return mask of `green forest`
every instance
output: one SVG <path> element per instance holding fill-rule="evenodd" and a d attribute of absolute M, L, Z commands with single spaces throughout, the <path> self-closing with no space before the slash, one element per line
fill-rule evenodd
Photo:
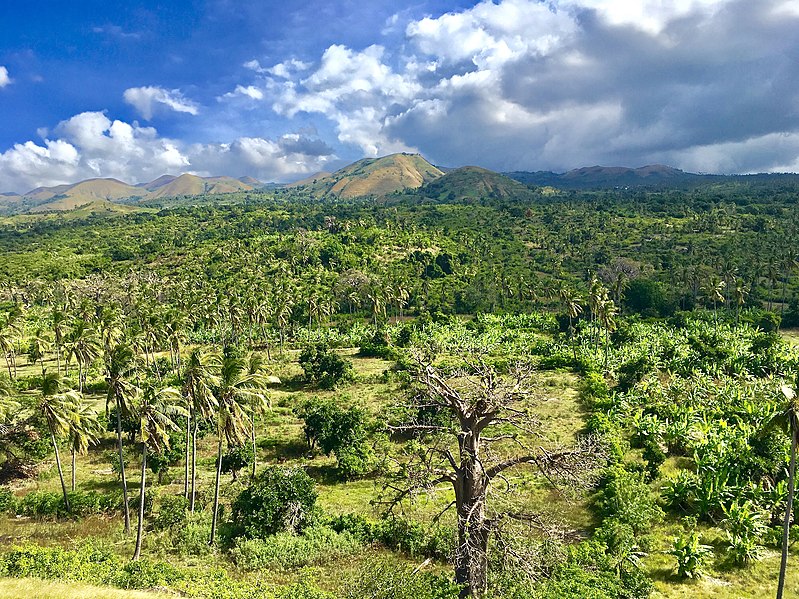
<path fill-rule="evenodd" d="M 0 217 L 0 596 L 80 596 L 314 599 L 595 598 L 761 597 L 799 595 L 798 529 L 792 526 L 795 458 L 799 431 L 799 183 L 765 178 L 748 181 L 723 180 L 685 189 L 626 188 L 578 191 L 530 186 L 524 194 L 401 191 L 379 198 L 313 198 L 296 188 L 172 198 L 128 208 Z"/>

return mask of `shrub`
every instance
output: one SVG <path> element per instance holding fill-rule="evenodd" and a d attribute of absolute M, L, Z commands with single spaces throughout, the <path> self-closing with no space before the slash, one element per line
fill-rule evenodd
<path fill-rule="evenodd" d="M 620 522 L 629 525 L 638 536 L 651 530 L 652 525 L 659 522 L 663 519 L 663 511 L 656 503 L 652 493 L 640 472 L 630 472 L 621 467 L 617 466 L 608 469 L 606 474 L 604 487 L 598 502 L 600 510 L 605 517 L 611 517 L 616 519 Z"/>
<path fill-rule="evenodd" d="M 253 538 L 263 538 L 281 531 L 299 531 L 310 525 L 317 496 L 313 481 L 304 470 L 297 468 L 286 468 L 273 466 L 265 469 L 254 478 L 250 486 L 243 490 L 234 501 L 232 506 L 234 519 L 243 535 Z"/>
<path fill-rule="evenodd" d="M 373 462 L 373 454 L 366 441 L 366 412 L 356 405 L 344 410 L 334 400 L 322 400 L 315 398 L 302 404 L 296 413 L 305 422 L 304 431 L 308 445 L 312 448 L 317 445 L 327 456 L 335 452 L 339 474 L 346 478 L 362 475 L 369 471 Z"/>
<path fill-rule="evenodd" d="M 254 457 L 253 448 L 249 443 L 244 445 L 236 446 L 229 448 L 227 452 L 223 454 L 221 467 L 223 473 L 232 473 L 233 480 L 237 480 L 239 471 L 243 468 L 249 467 L 253 463 Z"/>
<path fill-rule="evenodd" d="M 721 522 L 729 545 L 728 551 L 733 563 L 740 566 L 747 565 L 760 558 L 762 548 L 761 544 L 766 528 L 762 513 L 755 509 L 753 505 L 748 501 L 740 503 L 736 500 L 730 506 L 724 510 L 726 518 Z"/>
<path fill-rule="evenodd" d="M 688 534 L 682 533 L 674 539 L 672 547 L 667 553 L 674 556 L 677 560 L 677 566 L 678 576 L 685 578 L 695 578 L 701 576 L 704 565 L 708 557 L 713 554 L 710 546 L 701 544 L 696 530 Z"/>
<path fill-rule="evenodd" d="M 326 344 L 307 345 L 300 355 L 299 360 L 300 365 L 303 369 L 307 381 L 325 389 L 331 389 L 344 382 L 348 382 L 354 378 L 352 363 L 331 350 Z"/>
<path fill-rule="evenodd" d="M 342 594 L 342 599 L 359 599 L 366 597 L 373 599 L 456 599 L 459 595 L 459 587 L 449 580 L 449 576 L 422 571 L 410 566 L 387 559 L 376 559 L 367 562 L 347 584 Z"/>
<path fill-rule="evenodd" d="M 182 496 L 166 495 L 161 497 L 158 505 L 158 509 L 152 521 L 153 527 L 157 530 L 165 530 L 183 524 L 186 520 L 187 516 L 188 500 Z"/>
<path fill-rule="evenodd" d="M 313 526 L 308 528 L 299 536 L 287 532 L 279 533 L 265 539 L 238 539 L 231 551 L 231 557 L 238 567 L 247 570 L 258 570 L 268 568 L 277 568 L 288 569 L 320 564 L 346 556 L 357 554 L 362 550 L 362 543 L 353 535 L 347 531 L 337 532 L 330 528 L 322 526 Z"/>

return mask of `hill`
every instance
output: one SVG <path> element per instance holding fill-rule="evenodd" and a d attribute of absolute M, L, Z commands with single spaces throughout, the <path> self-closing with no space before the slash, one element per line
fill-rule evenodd
<path fill-rule="evenodd" d="M 449 201 L 470 200 L 478 200 L 482 198 L 504 199 L 509 198 L 523 198 L 532 195 L 531 190 L 521 183 L 506 176 L 480 167 L 468 166 L 449 171 L 439 178 L 427 184 L 422 188 L 421 193 L 429 198 Z"/>
<path fill-rule="evenodd" d="M 703 183 L 714 182 L 723 177 L 716 175 L 704 175 L 689 173 L 665 165 L 649 165 L 637 168 L 592 166 L 574 169 L 565 173 L 556 173 L 549 171 L 525 172 L 516 172 L 504 173 L 509 177 L 527 185 L 550 186 L 568 189 L 588 189 L 626 187 L 642 187 L 691 186 Z"/>
<path fill-rule="evenodd" d="M 314 197 L 333 196 L 346 199 L 365 196 L 384 196 L 400 191 L 418 188 L 444 175 L 442 171 L 417 154 L 400 153 L 373 159 L 362 159 L 327 176 L 314 178 L 309 183 L 307 179 L 289 186 L 305 191 Z"/>
<path fill-rule="evenodd" d="M 91 204 L 102 210 L 108 210 L 108 206 L 102 203 L 133 203 L 167 197 L 206 194 L 220 194 L 253 190 L 257 186 L 229 177 L 201 177 L 189 174 L 185 174 L 178 176 L 164 175 L 152 181 L 134 185 L 110 178 L 100 178 L 84 180 L 75 184 L 36 188 L 22 195 L 14 194 L 1 194 L 0 199 L 0 213 L 63 211 L 71 210 Z"/>

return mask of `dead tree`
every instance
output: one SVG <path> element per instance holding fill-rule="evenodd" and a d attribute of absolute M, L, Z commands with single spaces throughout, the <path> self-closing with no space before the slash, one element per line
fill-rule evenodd
<path fill-rule="evenodd" d="M 408 496 L 446 484 L 454 489 L 454 500 L 447 508 L 455 507 L 457 515 L 457 544 L 454 557 L 455 581 L 462 586 L 461 597 L 481 597 L 487 589 L 489 539 L 502 520 L 509 518 L 534 521 L 536 515 L 509 511 L 502 513 L 488 512 L 487 498 L 492 485 L 510 488 L 506 471 L 525 464 L 534 466 L 542 475 L 555 484 L 568 480 L 570 488 L 587 482 L 601 457 L 599 449 L 589 438 L 575 448 L 553 450 L 544 448 L 542 431 L 531 410 L 530 392 L 534 371 L 528 367 L 516 367 L 507 375 L 501 375 L 481 361 L 472 362 L 464 369 L 446 376 L 428 363 L 418 361 L 416 377 L 416 393 L 412 395 L 408 413 L 416 415 L 407 422 L 389 427 L 395 432 L 418 435 L 423 448 L 409 459 L 398 463 L 401 467 L 387 487 L 390 496 L 385 503 L 392 509 Z M 437 418 L 431 420 L 417 415 L 437 413 Z"/>

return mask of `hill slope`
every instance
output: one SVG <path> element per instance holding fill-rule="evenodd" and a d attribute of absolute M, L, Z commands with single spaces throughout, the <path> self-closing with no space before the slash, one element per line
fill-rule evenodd
<path fill-rule="evenodd" d="M 468 166 L 453 170 L 424 186 L 421 193 L 427 197 L 434 199 L 454 201 L 461 200 L 478 200 L 484 198 L 502 199 L 507 198 L 522 198 L 533 195 L 531 190 L 521 183 L 506 176 L 480 167 Z"/>
<path fill-rule="evenodd" d="M 291 186 L 305 191 L 316 197 L 333 196 L 346 199 L 364 196 L 385 196 L 398 191 L 416 189 L 444 175 L 442 171 L 428 162 L 420 155 L 403 153 L 372 159 L 362 159 L 328 176 L 302 181 Z"/>
<path fill-rule="evenodd" d="M 17 212 L 26 210 L 30 212 L 65 211 L 92 204 L 105 210 L 109 208 L 103 202 L 118 202 L 124 200 L 128 203 L 182 195 L 217 194 L 254 190 L 255 186 L 230 177 L 201 177 L 189 174 L 185 174 L 178 176 L 164 175 L 151 182 L 133 185 L 111 178 L 86 180 L 74 184 L 37 188 L 21 196 L 14 194 L 3 194 L 0 198 L 0 212 Z"/>

